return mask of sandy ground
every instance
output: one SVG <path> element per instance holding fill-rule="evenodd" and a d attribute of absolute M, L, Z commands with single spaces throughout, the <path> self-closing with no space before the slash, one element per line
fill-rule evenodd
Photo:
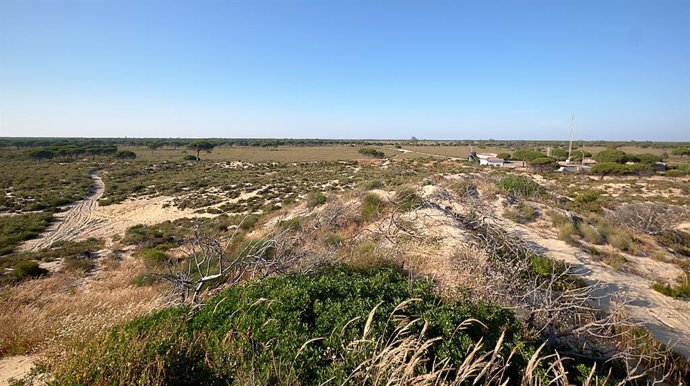
<path fill-rule="evenodd" d="M 617 271 L 601 263 L 594 260 L 593 256 L 565 242 L 540 233 L 526 226 L 515 224 L 512 230 L 531 244 L 533 248 L 553 258 L 567 262 L 574 267 L 575 273 L 590 283 L 599 282 L 603 287 L 594 295 L 603 297 L 601 306 L 606 307 L 609 299 L 621 291 L 626 294 L 630 302 L 628 309 L 636 320 L 642 323 L 659 341 L 673 346 L 675 351 L 690 358 L 690 303 L 668 297 L 650 288 L 651 281 L 634 274 Z M 657 263 L 649 258 L 650 264 Z"/>
<path fill-rule="evenodd" d="M 36 358 L 31 356 L 13 356 L 0 359 L 0 386 L 10 385 L 9 384 L 10 379 L 15 378 L 15 379 L 20 378 L 27 374 L 30 370 Z"/>
<path fill-rule="evenodd" d="M 94 184 L 94 193 L 89 197 L 75 204 L 68 210 L 57 215 L 57 220 L 38 238 L 30 240 L 23 244 L 19 249 L 25 251 L 36 251 L 48 247 L 55 242 L 60 241 L 82 240 L 91 237 L 107 239 L 111 238 L 115 235 L 123 235 L 127 228 L 138 224 L 151 225 L 186 217 L 210 217 L 214 215 L 194 213 L 191 209 L 181 210 L 172 206 L 173 197 L 148 197 L 125 201 L 121 203 L 105 206 L 99 206 L 98 201 L 105 189 L 103 181 L 97 176 L 93 174 Z"/>
<path fill-rule="evenodd" d="M 48 247 L 56 241 L 65 240 L 74 240 L 81 229 L 87 228 L 93 225 L 94 221 L 91 214 L 98 206 L 98 200 L 104 192 L 105 186 L 101 178 L 96 175 L 92 175 L 94 182 L 94 193 L 87 198 L 74 204 L 70 209 L 57 215 L 57 219 L 39 238 L 30 240 L 21 246 L 19 250 L 30 251 L 36 251 Z"/>

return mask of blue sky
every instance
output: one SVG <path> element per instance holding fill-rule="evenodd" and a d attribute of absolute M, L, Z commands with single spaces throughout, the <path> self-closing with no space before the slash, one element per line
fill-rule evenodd
<path fill-rule="evenodd" d="M 575 113 L 577 139 L 690 140 L 690 1 L 564 1 L 348 1 L 326 0 L 298 1 L 134 1 L 66 1 L 0 0 L 0 136 L 250 137 L 339 138 L 426 138 L 567 139 L 571 113 Z"/>

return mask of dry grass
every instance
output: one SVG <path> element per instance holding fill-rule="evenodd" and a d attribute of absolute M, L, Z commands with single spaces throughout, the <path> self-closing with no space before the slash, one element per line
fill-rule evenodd
<path fill-rule="evenodd" d="M 0 356 L 23 354 L 42 351 L 72 337 L 87 337 L 142 314 L 161 305 L 161 294 L 164 290 L 163 286 L 135 287 L 129 284 L 132 278 L 143 272 L 143 265 L 139 261 L 128 259 L 118 264 L 111 264 L 94 277 L 85 279 L 71 272 L 58 272 L 48 277 L 29 281 L 18 286 L 5 289 L 0 300 L 0 307 L 4 310 L 0 316 Z"/>
<path fill-rule="evenodd" d="M 199 157 L 203 160 L 218 161 L 238 161 L 255 163 L 270 162 L 279 162 L 283 163 L 296 162 L 329 161 L 354 160 L 366 158 L 358 152 L 360 147 L 331 145 L 327 146 L 287 147 L 269 148 L 245 147 L 216 147 L 209 153 L 201 153 Z M 137 155 L 137 159 L 148 161 L 181 160 L 186 154 L 190 154 L 194 152 L 183 148 L 175 149 L 157 149 L 152 151 L 144 147 L 130 147 L 122 146 L 120 150 L 127 150 L 134 151 Z M 388 156 L 396 155 L 396 151 L 374 145 L 375 150 L 382 151 Z"/>

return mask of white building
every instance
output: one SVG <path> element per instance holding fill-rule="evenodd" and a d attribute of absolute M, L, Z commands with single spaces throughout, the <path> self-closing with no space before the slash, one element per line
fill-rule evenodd
<path fill-rule="evenodd" d="M 485 165 L 497 167 L 502 167 L 505 161 L 504 160 L 500 158 L 494 157 L 481 158 L 479 154 L 478 153 L 479 161 L 480 165 Z"/>

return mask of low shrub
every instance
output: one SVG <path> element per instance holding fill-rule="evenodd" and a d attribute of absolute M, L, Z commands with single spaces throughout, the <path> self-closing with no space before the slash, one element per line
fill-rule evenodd
<path fill-rule="evenodd" d="M 605 264 L 614 269 L 619 270 L 623 269 L 628 261 L 625 257 L 619 254 L 614 252 L 610 252 L 603 255 L 602 260 Z"/>
<path fill-rule="evenodd" d="M 368 222 L 376 219 L 379 215 L 383 209 L 384 204 L 381 198 L 376 194 L 370 193 L 365 196 L 362 203 L 361 212 L 361 217 L 364 222 Z"/>
<path fill-rule="evenodd" d="M 158 267 L 166 264 L 170 262 L 170 256 L 164 251 L 160 249 L 154 248 L 149 248 L 142 250 L 140 254 L 146 266 L 150 268 Z"/>
<path fill-rule="evenodd" d="M 574 224 L 570 222 L 567 222 L 560 225 L 558 229 L 559 231 L 559 239 L 566 242 L 571 243 L 575 242 L 573 237 L 577 234 L 577 229 Z"/>
<path fill-rule="evenodd" d="M 508 208 L 504 212 L 504 217 L 505 217 L 519 223 L 528 223 L 533 221 L 537 218 L 539 213 L 533 205 L 529 203 L 525 202 L 520 202 L 517 206 Z"/>
<path fill-rule="evenodd" d="M 33 278 L 41 276 L 47 274 L 48 270 L 41 268 L 38 262 L 29 260 L 27 261 L 22 261 L 13 266 L 13 270 L 12 275 L 16 281 L 21 281 L 29 278 Z"/>
<path fill-rule="evenodd" d="M 307 205 L 309 208 L 313 208 L 322 205 L 327 202 L 327 197 L 320 191 L 313 191 L 308 194 L 306 199 Z"/>
<path fill-rule="evenodd" d="M 585 223 L 581 223 L 578 227 L 578 232 L 586 242 L 593 244 L 599 245 L 605 243 L 606 239 L 599 231 L 596 227 L 590 225 Z"/>
<path fill-rule="evenodd" d="M 63 269 L 70 271 L 74 271 L 82 273 L 86 273 L 90 271 L 95 268 L 95 261 L 91 259 L 86 257 L 76 256 L 70 256 L 63 259 Z"/>
<path fill-rule="evenodd" d="M 401 190 L 397 191 L 394 199 L 397 206 L 400 211 L 407 212 L 420 207 L 422 204 L 422 200 L 420 196 L 416 193 L 414 189 L 410 188 L 402 188 Z"/>
<path fill-rule="evenodd" d="M 37 237 L 40 232 L 47 228 L 52 218 L 52 214 L 48 213 L 32 213 L 12 216 L 0 216 L 0 256 L 12 253 L 15 247 L 22 242 Z"/>
<path fill-rule="evenodd" d="M 685 256 L 690 257 L 690 233 L 680 230 L 667 230 L 658 235 L 657 238 L 659 242 L 672 250 L 677 253 Z"/>
<path fill-rule="evenodd" d="M 546 189 L 531 179 L 523 176 L 513 175 L 509 175 L 502 178 L 497 182 L 497 186 L 508 193 L 518 197 L 531 197 L 536 198 L 545 196 L 547 193 Z"/>
<path fill-rule="evenodd" d="M 384 153 L 373 148 L 367 147 L 359 149 L 359 153 L 368 156 L 375 158 L 384 158 L 385 154 Z"/>
<path fill-rule="evenodd" d="M 324 242 L 327 246 L 331 247 L 335 247 L 339 246 L 342 242 L 342 237 L 339 235 L 333 232 L 328 232 L 324 237 Z"/>
<path fill-rule="evenodd" d="M 150 273 L 141 273 L 133 278 L 130 282 L 130 284 L 136 287 L 142 287 L 151 286 L 160 282 L 160 277 L 154 274 Z"/>
<path fill-rule="evenodd" d="M 680 284 L 676 286 L 672 286 L 664 283 L 658 282 L 654 283 L 652 286 L 653 289 L 665 295 L 675 298 L 690 298 L 690 277 L 685 276 L 680 280 Z"/>
<path fill-rule="evenodd" d="M 384 187 L 384 184 L 382 180 L 378 179 L 372 179 L 374 180 L 367 181 L 364 185 L 365 189 L 368 190 L 380 189 Z"/>
<path fill-rule="evenodd" d="M 606 236 L 606 240 L 609 245 L 622 251 L 633 253 L 636 251 L 635 245 L 632 237 L 628 234 L 622 231 L 614 231 Z"/>
<path fill-rule="evenodd" d="M 183 160 L 188 161 L 197 161 L 200 159 L 196 157 L 197 156 L 190 154 L 188 154 L 183 156 Z"/>

